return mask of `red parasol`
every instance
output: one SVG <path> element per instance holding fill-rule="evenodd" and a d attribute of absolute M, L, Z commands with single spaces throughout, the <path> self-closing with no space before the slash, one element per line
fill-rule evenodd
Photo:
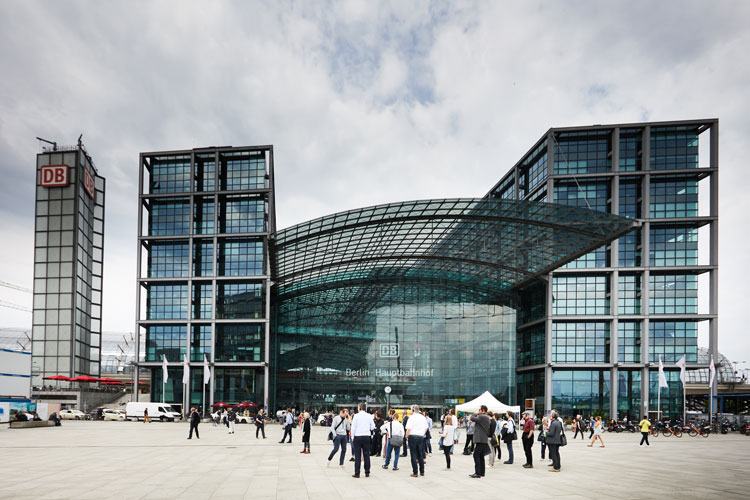
<path fill-rule="evenodd" d="M 109 381 L 106 381 L 100 382 L 104 385 L 114 386 L 115 385 L 122 386 L 126 385 L 121 381 L 117 380 L 113 380 Z"/>
<path fill-rule="evenodd" d="M 240 408 L 244 408 L 259 407 L 259 405 L 253 403 L 247 402 L 243 402 L 236 405 L 235 406 L 235 407 Z"/>
<path fill-rule="evenodd" d="M 48 380 L 54 380 L 61 381 L 59 380 L 66 381 L 71 381 L 71 378 L 68 377 L 63 375 L 56 375 L 52 376 L 42 378 Z"/>
<path fill-rule="evenodd" d="M 224 408 L 233 406 L 224 402 L 220 401 L 211 405 L 211 407 L 215 407 Z"/>
<path fill-rule="evenodd" d="M 103 377 L 98 379 L 98 381 L 105 383 L 116 382 L 122 382 L 118 379 L 110 378 L 106 377 Z"/>
<path fill-rule="evenodd" d="M 99 380 L 98 378 L 92 377 L 88 375 L 81 375 L 70 379 L 70 381 L 77 382 L 89 383 L 90 382 L 98 382 Z"/>

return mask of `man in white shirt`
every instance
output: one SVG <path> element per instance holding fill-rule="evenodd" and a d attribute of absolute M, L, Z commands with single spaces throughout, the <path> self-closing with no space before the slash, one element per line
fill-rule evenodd
<path fill-rule="evenodd" d="M 358 407 L 358 412 L 353 418 L 351 424 L 351 433 L 353 441 L 354 460 L 355 470 L 353 477 L 358 478 L 360 477 L 361 460 L 364 454 L 364 460 L 365 476 L 369 478 L 370 472 L 371 434 L 375 427 L 372 415 L 366 412 L 366 403 L 360 403 Z"/>
<path fill-rule="evenodd" d="M 411 477 L 418 477 L 418 474 L 424 477 L 424 438 L 428 430 L 428 426 L 426 418 L 420 413 L 418 405 L 412 405 L 411 409 L 412 413 L 409 417 L 405 428 L 406 432 L 405 434 L 408 441 L 408 444 L 411 455 L 412 472 Z"/>

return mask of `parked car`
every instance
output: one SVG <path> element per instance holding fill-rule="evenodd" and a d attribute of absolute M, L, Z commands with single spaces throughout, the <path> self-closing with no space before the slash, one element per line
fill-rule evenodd
<path fill-rule="evenodd" d="M 254 423 L 255 421 L 255 416 L 247 416 L 238 414 L 237 417 L 237 423 Z"/>
<path fill-rule="evenodd" d="M 103 420 L 125 421 L 126 419 L 125 412 L 121 410 L 105 409 L 103 411 Z"/>
<path fill-rule="evenodd" d="M 86 416 L 84 413 L 78 410 L 70 409 L 64 409 L 59 412 L 60 419 L 64 419 L 79 420 L 84 420 Z"/>

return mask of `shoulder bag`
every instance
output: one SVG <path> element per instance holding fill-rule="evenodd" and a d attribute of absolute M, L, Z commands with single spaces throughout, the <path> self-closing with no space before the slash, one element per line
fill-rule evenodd
<path fill-rule="evenodd" d="M 490 421 L 489 432 L 489 437 L 490 443 L 493 447 L 497 447 L 499 443 L 498 442 L 496 435 L 494 434 L 493 423 L 494 423 L 496 427 L 497 423 L 492 420 Z"/>
<path fill-rule="evenodd" d="M 390 425 L 389 438 L 391 446 L 395 447 L 399 447 L 403 445 L 403 443 L 404 437 L 399 435 L 400 436 L 394 436 L 392 430 L 392 424 L 393 422 L 391 420 Z"/>
<path fill-rule="evenodd" d="M 328 439 L 329 441 L 334 439 L 334 436 L 338 428 L 343 422 L 343 417 L 338 424 L 330 431 L 328 435 Z"/>
<path fill-rule="evenodd" d="M 564 430 L 564 423 L 563 425 L 561 421 L 561 440 L 560 447 L 563 447 L 567 445 L 567 439 Z"/>

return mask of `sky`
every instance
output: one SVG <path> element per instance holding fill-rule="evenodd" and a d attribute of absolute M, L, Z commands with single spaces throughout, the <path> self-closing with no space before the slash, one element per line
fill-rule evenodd
<path fill-rule="evenodd" d="M 33 277 L 34 156 L 41 150 L 36 136 L 72 145 L 80 135 L 107 183 L 103 330 L 126 332 L 134 330 L 136 257 L 138 156 L 140 152 L 212 146 L 274 145 L 277 223 L 279 229 L 337 211 L 402 200 L 483 196 L 550 127 L 705 118 L 720 118 L 720 205 L 719 350 L 735 361 L 750 361 L 745 315 L 750 241 L 745 215 L 750 211 L 750 175 L 744 162 L 750 134 L 749 2 L 647 1 L 599 2 L 395 1 L 299 2 L 157 1 L 0 1 L 0 234 L 0 281 L 31 289 Z M 0 306 L 0 327 L 30 327 L 31 314 Z M 31 307 L 31 294 L 0 286 L 0 302 Z"/>

